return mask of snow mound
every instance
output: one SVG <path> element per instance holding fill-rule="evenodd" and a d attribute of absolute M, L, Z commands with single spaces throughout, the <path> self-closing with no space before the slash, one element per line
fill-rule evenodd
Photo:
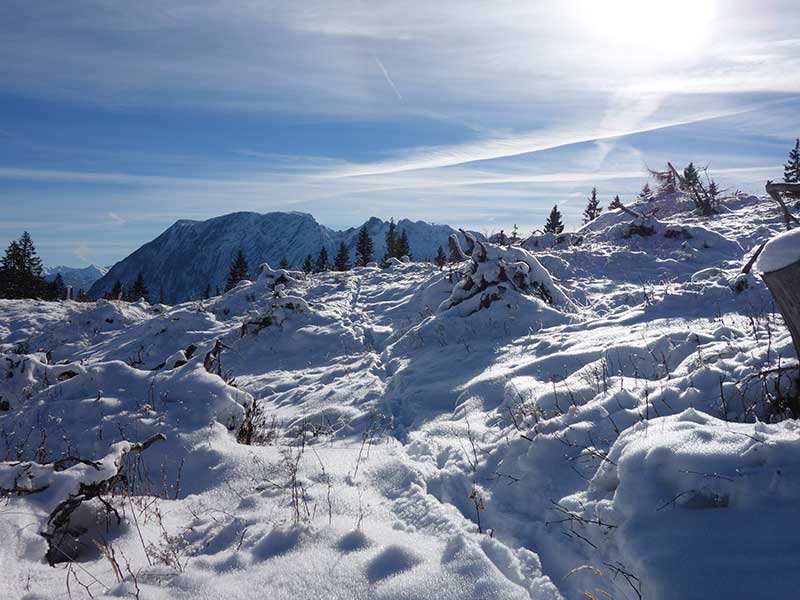
<path fill-rule="evenodd" d="M 715 597 L 780 597 L 786 585 L 785 573 L 798 558 L 797 544 L 778 532 L 790 522 L 797 522 L 797 505 L 800 500 L 800 423 L 788 420 L 774 425 L 729 423 L 689 408 L 682 413 L 637 424 L 621 434 L 590 485 L 589 496 L 596 495 L 585 516 L 621 530 L 625 562 L 633 568 L 643 585 L 643 596 L 663 600 L 695 597 L 713 580 Z"/>
<path fill-rule="evenodd" d="M 759 257 L 756 264 L 756 268 L 758 272 L 765 273 L 777 271 L 800 261 L 800 228 L 785 232 L 773 238 L 767 243 Z"/>

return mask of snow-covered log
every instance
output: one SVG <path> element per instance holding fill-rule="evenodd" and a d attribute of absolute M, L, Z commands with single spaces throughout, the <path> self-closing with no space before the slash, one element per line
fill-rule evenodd
<path fill-rule="evenodd" d="M 551 305 L 574 310 L 574 305 L 553 281 L 549 273 L 530 252 L 518 247 L 502 247 L 486 242 L 475 241 L 474 251 L 469 264 L 461 280 L 456 283 L 449 298 L 441 303 L 438 310 L 444 312 L 455 306 L 468 302 L 470 306 L 469 313 L 486 308 L 509 293 L 516 293 L 536 297 Z"/>
<path fill-rule="evenodd" d="M 110 511 L 114 509 L 101 497 L 112 492 L 117 485 L 124 482 L 126 476 L 122 461 L 128 453 L 145 451 L 155 442 L 167 439 L 164 434 L 159 433 L 141 443 L 119 442 L 111 446 L 106 456 L 99 460 L 90 460 L 78 457 L 66 457 L 51 463 L 44 464 L 33 462 L 0 462 L 0 496 L 41 495 L 41 502 L 49 512 L 48 520 L 40 533 L 48 542 L 46 558 L 50 565 L 72 560 L 74 556 L 74 547 L 85 530 L 71 522 L 71 516 L 85 502 L 98 497 Z"/>

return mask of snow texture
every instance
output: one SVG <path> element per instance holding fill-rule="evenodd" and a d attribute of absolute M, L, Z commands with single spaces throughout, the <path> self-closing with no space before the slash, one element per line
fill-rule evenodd
<path fill-rule="evenodd" d="M 173 305 L 115 302 L 0 300 L 0 486 L 8 488 L 23 468 L 63 493 L 95 470 L 82 462 L 56 473 L 53 461 L 69 455 L 110 465 L 124 446 L 163 433 L 167 439 L 124 461 L 130 484 L 105 497 L 120 512 L 120 523 L 96 500 L 75 511 L 74 568 L 47 566 L 43 536 L 53 497 L 42 494 L 5 494 L 0 525 L 1 598 L 51 599 L 73 596 L 119 598 L 138 596 L 148 600 L 224 598 L 519 599 L 555 600 L 585 597 L 631 599 L 790 598 L 799 590 L 800 430 L 785 400 L 797 393 L 792 340 L 761 279 L 752 276 L 739 286 L 742 266 L 757 247 L 781 232 L 784 222 L 771 203 L 746 196 L 729 199 L 719 216 L 700 218 L 687 199 L 677 196 L 634 206 L 642 222 L 621 211 L 607 211 L 568 242 L 527 240 L 522 248 L 476 243 L 471 258 L 443 267 L 413 262 L 311 275 L 264 266 L 232 290 L 212 299 Z M 462 283 L 469 274 L 482 292 L 471 295 Z M 121 573 L 103 555 L 113 548 Z M 480 306 L 487 289 L 498 297 Z"/>

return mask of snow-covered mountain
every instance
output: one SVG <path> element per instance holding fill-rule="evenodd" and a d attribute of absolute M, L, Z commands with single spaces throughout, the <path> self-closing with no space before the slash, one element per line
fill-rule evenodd
<path fill-rule="evenodd" d="M 70 267 L 62 265 L 51 267 L 45 267 L 43 270 L 43 276 L 46 281 L 51 281 L 60 273 L 66 286 L 73 286 L 76 292 L 81 289 L 88 291 L 95 282 L 101 278 L 108 272 L 108 268 L 92 264 L 86 267 Z"/>
<path fill-rule="evenodd" d="M 206 286 L 224 288 L 231 261 L 240 248 L 244 251 L 251 269 L 265 261 L 274 266 L 285 256 L 292 268 L 299 268 L 307 254 L 315 258 L 324 245 L 332 259 L 340 241 L 344 241 L 354 259 L 359 227 L 336 231 L 319 224 L 310 214 L 295 212 L 276 212 L 264 214 L 249 212 L 237 212 L 203 221 L 180 220 L 157 237 L 115 265 L 91 287 L 90 296 L 96 298 L 110 290 L 117 279 L 129 286 L 140 271 L 155 300 L 163 293 L 164 300 L 171 303 L 199 297 Z M 439 244 L 446 248 L 448 237 L 457 231 L 448 226 L 403 219 L 398 222 L 398 231 L 406 230 L 413 256 L 422 259 L 435 257 Z M 376 260 L 385 254 L 385 236 L 390 223 L 373 217 L 366 224 L 374 243 Z"/>

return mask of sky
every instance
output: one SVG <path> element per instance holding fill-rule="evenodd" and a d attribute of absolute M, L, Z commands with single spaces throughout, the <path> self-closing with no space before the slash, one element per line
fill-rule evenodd
<path fill-rule="evenodd" d="M 646 181 L 646 167 L 694 162 L 705 167 L 723 189 L 762 193 L 765 180 L 782 178 L 782 164 L 800 131 L 800 16 L 795 0 L 699 0 L 381 1 L 92 1 L 2 0 L 0 14 L 0 243 L 29 230 L 46 265 L 112 265 L 179 219 L 203 219 L 234 211 L 303 211 L 332 228 L 356 227 L 371 216 L 418 219 L 494 233 L 517 224 L 524 234 L 542 225 L 553 204 L 558 204 L 569 228 L 577 227 L 592 186 L 605 205 L 616 194 L 630 201 Z"/>

